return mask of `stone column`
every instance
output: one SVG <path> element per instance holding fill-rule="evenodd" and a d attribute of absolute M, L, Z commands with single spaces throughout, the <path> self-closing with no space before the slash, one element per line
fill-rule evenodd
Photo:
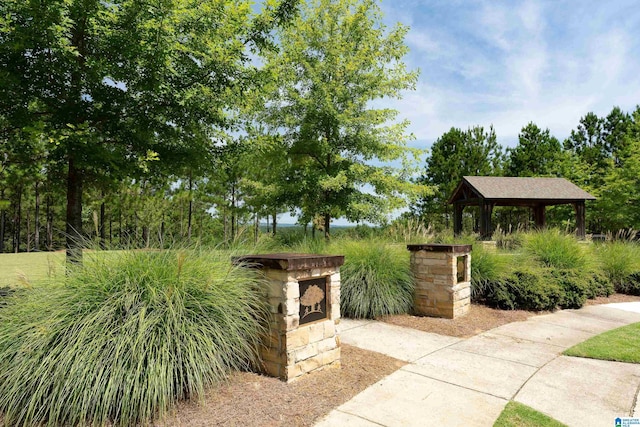
<path fill-rule="evenodd" d="M 340 275 L 339 268 L 344 262 L 344 256 L 333 256 L 298 254 L 245 255 L 234 261 L 260 268 L 268 282 L 264 296 L 270 308 L 269 333 L 262 342 L 261 353 L 264 373 L 289 382 L 303 375 L 323 368 L 340 366 L 340 342 L 337 327 L 340 317 Z"/>
<path fill-rule="evenodd" d="M 471 255 L 472 245 L 465 245 L 422 244 L 424 245 L 407 245 L 408 250 L 412 252 L 410 263 L 415 282 L 414 301 L 414 312 L 419 315 L 452 319 L 466 314 L 470 307 L 470 281 Z"/>

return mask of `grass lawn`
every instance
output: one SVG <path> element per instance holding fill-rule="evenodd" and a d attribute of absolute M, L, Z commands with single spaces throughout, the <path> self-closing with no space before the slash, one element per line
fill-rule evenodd
<path fill-rule="evenodd" d="M 635 323 L 600 334 L 570 348 L 564 352 L 565 355 L 572 356 L 604 360 L 616 361 L 632 363 L 640 363 L 640 323 Z"/>
<path fill-rule="evenodd" d="M 559 427 L 566 427 L 566 425 L 525 405 L 512 401 L 510 401 L 494 424 L 494 427 L 536 427 L 540 426 Z"/>
<path fill-rule="evenodd" d="M 63 271 L 65 256 L 65 252 L 34 252 L 30 253 L 6 254 L 0 254 L 0 287 L 19 283 L 21 277 L 25 277 L 30 281 L 36 281 L 40 279 L 46 278 L 50 271 L 55 274 Z"/>

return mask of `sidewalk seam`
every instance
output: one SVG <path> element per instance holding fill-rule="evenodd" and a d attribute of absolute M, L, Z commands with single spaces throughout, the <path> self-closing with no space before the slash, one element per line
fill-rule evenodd
<path fill-rule="evenodd" d="M 524 366 L 536 368 L 538 368 L 538 366 L 536 365 L 532 365 L 518 361 L 511 360 L 489 355 L 481 354 L 482 353 L 477 353 L 467 350 L 454 348 L 453 350 L 470 354 L 477 356 L 480 356 L 489 358 L 500 361 L 518 364 Z M 536 344 L 542 344 L 537 342 L 529 341 Z"/>
<path fill-rule="evenodd" d="M 360 415 L 339 409 L 335 409 L 335 411 L 341 412 L 341 413 L 352 416 L 358 418 L 379 426 L 383 427 L 387 427 L 386 425 L 372 420 L 364 417 Z M 329 414 L 326 415 L 325 418 L 328 417 Z"/>
<path fill-rule="evenodd" d="M 440 382 L 460 388 L 479 393 L 494 397 L 508 402 L 510 399 L 480 390 L 475 389 L 451 382 L 445 381 L 441 379 L 432 377 L 421 373 L 405 370 L 406 366 L 399 369 L 411 374 L 412 374 L 424 377 L 435 381 Z"/>
<path fill-rule="evenodd" d="M 534 371 L 522 384 L 515 393 L 511 396 L 510 401 L 513 401 L 526 384 L 545 367 L 552 362 L 556 360 L 563 355 L 561 354 L 560 354 L 555 357 Z"/>
<path fill-rule="evenodd" d="M 639 383 L 634 396 L 630 410 L 629 416 L 632 417 L 634 417 L 635 410 L 636 406 L 638 403 L 638 398 L 640 394 L 640 383 Z"/>

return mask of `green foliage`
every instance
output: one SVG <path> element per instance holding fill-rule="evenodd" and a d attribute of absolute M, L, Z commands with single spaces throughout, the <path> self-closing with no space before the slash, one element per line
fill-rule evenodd
<path fill-rule="evenodd" d="M 509 263 L 513 261 L 513 256 L 503 254 L 496 251 L 484 249 L 481 243 L 473 246 L 471 257 L 471 286 L 472 298 L 477 299 L 481 299 L 487 292 L 487 288 L 494 285 L 502 282 L 507 278 L 509 271 Z"/>
<path fill-rule="evenodd" d="M 10 299 L 10 303 L 0 311 L 0 410 L 7 425 L 103 425 L 108 422 L 121 426 L 145 424 L 162 415 L 178 400 L 202 396 L 206 387 L 225 378 L 229 370 L 244 369 L 255 363 L 259 337 L 263 330 L 258 319 L 264 318 L 265 312 L 259 297 L 259 282 L 253 270 L 229 265 L 229 254 L 189 250 L 98 252 L 86 256 L 85 266 L 71 271 L 66 278 L 55 279 L 43 286 L 35 286 Z"/>
<path fill-rule="evenodd" d="M 496 301 L 497 306 L 503 308 L 533 310 L 537 311 L 542 310 L 554 310 L 563 300 L 563 287 L 556 281 L 551 279 L 543 269 L 537 270 L 516 270 L 506 280 L 500 293 L 495 294 L 504 299 Z M 508 297 L 504 294 L 508 292 Z"/>
<path fill-rule="evenodd" d="M 586 267 L 589 262 L 588 256 L 583 249 L 574 236 L 561 233 L 558 229 L 548 229 L 541 231 L 532 233 L 527 235 L 524 247 L 526 252 L 530 254 L 545 266 L 563 269 L 580 269 Z"/>
<path fill-rule="evenodd" d="M 504 232 L 499 229 L 497 229 L 492 236 L 492 240 L 496 242 L 497 248 L 503 250 L 512 251 L 520 249 L 524 245 L 525 234 L 519 230 L 511 232 Z"/>
<path fill-rule="evenodd" d="M 608 277 L 618 292 L 635 294 L 639 292 L 640 288 L 636 288 L 634 274 L 640 274 L 640 248 L 637 244 L 630 242 L 616 241 L 599 244 L 595 249 L 595 253 L 600 263 L 602 270 Z"/>
<path fill-rule="evenodd" d="M 562 308 L 579 308 L 583 306 L 588 296 L 593 294 L 596 292 L 590 290 L 590 283 L 585 274 L 578 270 L 556 269 L 551 269 L 549 272 L 551 280 L 552 280 L 558 283 L 562 289 L 562 296 L 558 305 Z"/>
<path fill-rule="evenodd" d="M 425 226 L 424 223 L 417 218 L 413 217 L 405 218 L 402 217 L 397 219 L 391 224 L 384 229 L 384 235 L 392 241 L 394 242 L 411 243 L 427 243 L 434 240 L 436 236 L 431 226 Z"/>
<path fill-rule="evenodd" d="M 408 121 L 396 120 L 398 112 L 388 108 L 372 108 L 372 100 L 400 98 L 405 90 L 414 89 L 419 72 L 408 70 L 402 59 L 409 49 L 403 42 L 409 28 L 399 24 L 390 29 L 386 28 L 378 2 L 371 0 L 311 0 L 304 3 L 299 14 L 290 25 L 277 33 L 282 48 L 268 56 L 266 71 L 275 78 L 265 99 L 256 100 L 267 107 L 261 118 L 270 128 L 265 131 L 278 134 L 285 145 L 288 158 L 287 171 L 278 184 L 285 187 L 289 203 L 301 209 L 303 222 L 309 222 L 319 215 L 324 219 L 324 233 L 329 235 L 330 219 L 343 216 L 352 221 L 384 222 L 388 213 L 407 204 L 404 196 L 416 193 L 421 187 L 410 182 L 413 158 L 422 152 L 405 145 L 411 136 L 406 133 Z M 401 168 L 390 167 L 389 162 L 397 160 L 403 163 Z M 366 184 L 374 191 L 363 191 Z M 375 166 L 375 162 L 384 162 L 385 166 Z"/>
<path fill-rule="evenodd" d="M 386 244 L 375 240 L 369 241 L 336 243 L 336 249 L 345 256 L 345 263 L 341 268 L 341 306 L 342 316 L 356 318 L 372 318 L 391 314 L 406 313 L 410 311 L 413 303 L 413 279 L 409 265 L 409 256 L 405 247 Z"/>
<path fill-rule="evenodd" d="M 525 405 L 514 401 L 509 401 L 497 420 L 496 420 L 493 427 L 566 427 L 566 425 Z"/>
<path fill-rule="evenodd" d="M 430 154 L 426 161 L 425 174 L 418 180 L 422 183 L 436 188 L 435 194 L 425 197 L 412 208 L 413 213 L 440 228 L 447 223 L 447 217 L 452 218 L 452 208 L 446 203 L 463 176 L 474 175 L 502 175 L 502 148 L 497 142 L 495 131 L 492 126 L 487 132 L 482 126 L 475 126 L 466 131 L 456 128 L 452 128 L 444 134 L 432 145 Z"/>
<path fill-rule="evenodd" d="M 640 334 L 640 322 L 629 325 L 605 332 L 589 339 L 566 350 L 563 354 L 570 356 L 582 357 L 631 363 L 640 363 L 640 340 L 637 339 Z"/>
<path fill-rule="evenodd" d="M 550 135 L 549 129 L 541 130 L 538 126 L 531 122 L 522 128 L 519 138 L 518 145 L 512 149 L 508 149 L 508 157 L 506 171 L 507 176 L 533 177 L 537 176 L 554 175 L 558 170 L 558 163 L 560 159 L 561 145 L 557 138 Z"/>

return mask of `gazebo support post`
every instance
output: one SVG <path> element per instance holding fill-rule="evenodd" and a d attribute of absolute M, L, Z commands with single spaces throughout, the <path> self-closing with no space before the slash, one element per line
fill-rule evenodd
<path fill-rule="evenodd" d="M 464 205 L 455 203 L 457 204 L 454 204 L 454 235 L 458 236 L 461 235 L 462 231 L 462 217 L 464 206 Z"/>
<path fill-rule="evenodd" d="M 487 240 L 491 238 L 492 232 L 492 226 L 491 219 L 494 203 L 488 202 L 484 199 L 481 199 L 480 204 L 480 235 L 482 240 Z"/>
<path fill-rule="evenodd" d="M 573 204 L 576 215 L 576 231 L 577 237 L 581 239 L 585 239 L 586 235 L 585 228 L 585 201 L 574 202 Z"/>
<path fill-rule="evenodd" d="M 546 215 L 545 208 L 547 208 L 543 205 L 537 205 L 533 207 L 536 228 L 541 229 L 545 228 L 546 222 Z"/>

